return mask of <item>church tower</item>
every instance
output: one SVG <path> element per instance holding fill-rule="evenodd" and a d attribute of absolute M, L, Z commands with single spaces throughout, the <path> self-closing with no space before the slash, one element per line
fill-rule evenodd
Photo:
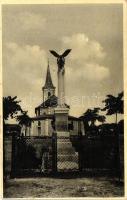
<path fill-rule="evenodd" d="M 49 100 L 50 96 L 55 95 L 55 88 L 52 82 L 51 73 L 50 72 L 49 61 L 48 64 L 47 71 L 45 84 L 42 88 L 43 94 L 43 102 L 45 102 L 48 98 Z"/>

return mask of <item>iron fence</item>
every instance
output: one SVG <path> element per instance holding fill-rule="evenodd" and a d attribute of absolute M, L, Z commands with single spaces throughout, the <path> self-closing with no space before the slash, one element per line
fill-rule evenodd
<path fill-rule="evenodd" d="M 35 174 L 37 173 L 42 174 L 48 173 L 65 172 L 69 171 L 70 172 L 81 172 L 87 170 L 87 171 L 96 169 L 100 170 L 104 170 L 106 169 L 114 171 L 117 167 L 117 148 L 116 144 L 117 144 L 115 136 L 98 136 L 94 137 L 88 136 L 79 136 L 61 137 L 57 137 L 56 132 L 50 137 L 27 137 L 29 136 L 22 137 L 14 136 L 12 140 L 12 173 L 14 177 L 20 174 L 24 175 L 31 172 Z M 120 148 L 120 154 L 122 170 L 123 171 L 124 164 L 123 153 L 124 152 L 123 145 L 123 139 L 121 139 L 120 142 L 121 143 Z"/>

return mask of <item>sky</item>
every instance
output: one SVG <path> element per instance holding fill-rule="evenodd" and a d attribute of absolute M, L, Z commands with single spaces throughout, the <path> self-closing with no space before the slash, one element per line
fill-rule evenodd
<path fill-rule="evenodd" d="M 3 96 L 17 96 L 20 101 L 21 99 L 21 105 L 24 110 L 28 110 L 28 113 L 31 117 L 35 115 L 34 111 L 35 107 L 42 103 L 42 88 L 45 82 L 48 59 L 53 83 L 56 87 L 56 96 L 57 94 L 57 68 L 56 59 L 48 51 L 52 49 L 59 53 L 63 53 L 68 48 L 72 50 L 66 58 L 65 67 L 65 79 L 66 101 L 70 106 L 70 115 L 76 116 L 80 116 L 89 108 L 100 107 L 104 107 L 104 103 L 101 102 L 106 98 L 106 94 L 111 94 L 116 95 L 123 90 L 123 13 L 122 4 L 79 4 L 43 5 L 22 5 L 20 4 L 16 5 L 2 5 L 2 31 L 3 53 Z M 109 120 L 114 120 L 114 118 L 110 116 Z"/>

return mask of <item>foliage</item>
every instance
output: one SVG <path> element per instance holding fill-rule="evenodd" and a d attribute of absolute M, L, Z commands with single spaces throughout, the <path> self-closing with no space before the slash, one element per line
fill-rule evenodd
<path fill-rule="evenodd" d="M 102 123 L 105 121 L 105 116 L 99 114 L 100 108 L 96 108 L 92 109 L 89 109 L 85 112 L 81 118 L 82 118 L 84 123 L 84 127 L 87 133 L 89 130 L 91 130 L 91 127 L 95 129 L 95 122 L 98 121 Z"/>
<path fill-rule="evenodd" d="M 114 135 L 116 129 L 116 125 L 117 124 L 113 123 L 108 124 L 110 123 L 105 123 L 98 126 L 98 133 L 100 133 L 102 135 Z"/>
<path fill-rule="evenodd" d="M 84 122 L 85 121 L 92 123 L 91 124 L 91 125 L 95 125 L 95 122 L 98 121 L 103 123 L 105 120 L 105 116 L 99 114 L 99 112 L 100 108 L 95 108 L 92 110 L 93 109 L 88 109 L 83 115 Z"/>
<path fill-rule="evenodd" d="M 120 120 L 118 123 L 118 128 L 119 134 L 124 134 L 124 120 Z"/>
<path fill-rule="evenodd" d="M 107 98 L 102 102 L 105 103 L 105 107 L 101 110 L 103 111 L 107 111 L 106 115 L 111 115 L 116 114 L 116 124 L 117 122 L 117 114 L 119 113 L 123 114 L 123 102 L 124 104 L 123 99 L 123 92 L 119 93 L 117 97 L 116 97 L 112 95 L 107 95 Z"/>
<path fill-rule="evenodd" d="M 20 101 L 17 100 L 17 96 L 13 97 L 9 96 L 7 97 L 3 97 L 3 119 L 6 120 L 10 117 L 12 118 L 16 117 L 14 116 L 17 115 L 20 110 L 22 113 L 22 109 L 20 105 L 19 106 Z"/>
<path fill-rule="evenodd" d="M 124 104 L 123 97 L 123 92 L 122 92 L 117 95 L 119 96 L 114 97 L 116 96 L 111 95 L 107 95 L 107 97 L 103 102 L 105 103 L 105 107 L 101 110 L 106 111 L 107 111 L 106 115 L 111 115 L 115 114 L 116 116 L 116 128 L 114 132 L 115 132 L 116 136 L 116 145 L 117 145 L 116 149 L 117 153 L 116 152 L 117 158 L 117 162 L 116 164 L 118 173 L 119 181 L 120 181 L 121 174 L 120 159 L 120 153 L 119 138 L 120 129 L 122 130 L 120 126 L 118 126 L 117 121 L 117 115 L 120 114 L 118 113 L 123 114 L 123 108 L 124 110 L 123 105 Z"/>
<path fill-rule="evenodd" d="M 27 115 L 27 111 L 23 111 L 23 113 L 22 114 L 17 116 L 16 119 L 19 123 L 21 125 L 23 125 L 30 126 L 31 122 L 31 118 Z"/>

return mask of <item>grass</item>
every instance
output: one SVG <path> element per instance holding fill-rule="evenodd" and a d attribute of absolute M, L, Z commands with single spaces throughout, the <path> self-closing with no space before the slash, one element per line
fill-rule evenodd
<path fill-rule="evenodd" d="M 122 197 L 124 194 L 124 189 L 123 184 L 119 184 L 116 180 L 108 177 L 98 177 L 94 178 L 88 177 L 67 178 L 43 177 L 39 177 L 37 178 L 24 178 L 8 179 L 5 184 L 4 189 L 4 198 L 20 198 L 25 197 L 23 198 L 33 197 L 31 198 L 40 197 L 90 197 Z"/>

